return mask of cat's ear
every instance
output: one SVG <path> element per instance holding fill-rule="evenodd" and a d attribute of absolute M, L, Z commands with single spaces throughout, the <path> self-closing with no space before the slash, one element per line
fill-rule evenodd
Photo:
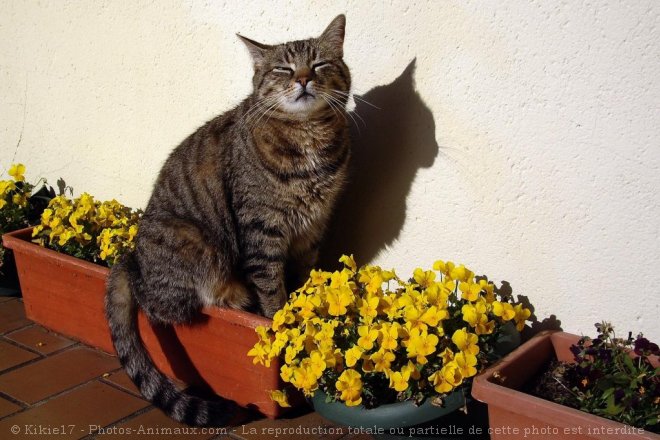
<path fill-rule="evenodd" d="M 261 65 L 264 61 L 267 53 L 271 48 L 271 46 L 260 43 L 245 37 L 239 34 L 236 34 L 246 46 L 252 58 L 255 65 Z"/>
<path fill-rule="evenodd" d="M 343 44 L 344 40 L 346 19 L 345 15 L 340 14 L 331 22 L 319 38 L 320 41 L 329 48 L 333 50 L 338 57 L 343 57 Z"/>

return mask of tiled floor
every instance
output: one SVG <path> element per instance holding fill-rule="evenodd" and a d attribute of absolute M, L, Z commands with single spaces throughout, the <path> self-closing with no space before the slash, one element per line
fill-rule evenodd
<path fill-rule="evenodd" d="M 254 419 L 232 429 L 213 431 L 189 428 L 170 419 L 143 399 L 120 367 L 116 358 L 51 332 L 25 318 L 22 301 L 14 298 L 0 297 L 0 439 L 39 438 L 44 435 L 57 439 L 80 438 L 119 439 L 140 438 L 165 439 L 258 439 L 283 438 L 340 440 L 371 440 L 371 435 L 352 433 L 325 420 L 317 414 L 305 409 L 299 411 L 298 415 L 278 420 Z"/>
<path fill-rule="evenodd" d="M 121 368 L 116 358 L 107 354 L 51 332 L 25 318 L 22 300 L 0 296 L 0 440 L 25 438 L 146 439 L 229 439 L 237 440 L 286 439 L 359 440 L 412 438 L 408 435 L 397 437 L 386 434 L 374 436 L 339 426 L 322 418 L 308 408 L 296 409 L 293 415 L 277 420 L 270 420 L 253 415 L 243 424 L 233 428 L 204 429 L 187 427 L 172 420 L 144 400 Z M 471 401 L 467 415 L 457 411 L 440 419 L 442 425 L 430 424 L 416 428 L 416 438 L 488 440 L 486 406 Z"/>

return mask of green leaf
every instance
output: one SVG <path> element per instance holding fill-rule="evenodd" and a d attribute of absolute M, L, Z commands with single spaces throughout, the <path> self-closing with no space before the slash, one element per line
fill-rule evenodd
<path fill-rule="evenodd" d="M 632 372 L 635 371 L 635 367 L 633 363 L 633 361 L 631 357 L 627 355 L 623 356 L 621 357 L 623 357 L 623 361 L 628 370 Z"/>
<path fill-rule="evenodd" d="M 615 416 L 621 413 L 624 409 L 624 408 L 620 406 L 615 404 L 614 397 L 613 393 L 607 400 L 607 406 L 605 410 L 605 412 L 609 415 Z"/>
<path fill-rule="evenodd" d="M 605 390 L 602 395 L 602 398 L 605 400 L 609 398 L 614 394 L 615 390 L 614 386 Z"/>

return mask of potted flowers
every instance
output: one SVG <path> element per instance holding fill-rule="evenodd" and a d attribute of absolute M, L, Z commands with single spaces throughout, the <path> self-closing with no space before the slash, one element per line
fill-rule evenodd
<path fill-rule="evenodd" d="M 533 435 L 555 436 L 564 435 L 579 439 L 616 439 L 621 438 L 660 439 L 657 433 L 660 421 L 660 382 L 658 356 L 658 347 L 640 335 L 633 339 L 630 333 L 627 338 L 616 338 L 610 324 L 602 323 L 596 325 L 598 332 L 597 338 L 581 337 L 562 332 L 542 332 L 474 380 L 472 393 L 474 397 L 488 404 L 492 438 L 524 438 Z"/>
<path fill-rule="evenodd" d="M 105 289 L 109 268 L 122 253 L 133 248 L 141 214 L 114 201 L 99 202 L 87 193 L 73 200 L 61 196 L 54 198 L 41 217 L 41 223 L 33 229 L 25 229 L 3 235 L 3 243 L 15 252 L 27 317 L 53 330 L 110 353 L 114 352 L 104 311 Z M 140 334 L 156 366 L 166 374 L 192 385 L 208 386 L 215 392 L 242 405 L 250 405 L 269 417 L 278 417 L 283 411 L 278 405 L 271 401 L 266 390 L 280 387 L 277 362 L 269 372 L 254 365 L 245 354 L 257 339 L 254 330 L 258 325 L 269 325 L 271 320 L 248 313 L 225 309 L 208 308 L 203 310 L 197 321 L 190 325 L 167 328 L 150 325 L 143 314 L 138 315 Z"/>
<path fill-rule="evenodd" d="M 316 410 L 330 420 L 354 426 L 377 426 L 387 428 L 404 423 L 410 426 L 425 422 L 465 405 L 464 392 L 475 375 L 505 351 L 509 351 L 519 343 L 519 333 L 530 314 L 529 310 L 499 293 L 493 283 L 464 267 L 441 261 L 434 263 L 434 271 L 415 270 L 412 279 L 403 280 L 394 273 L 372 265 L 358 269 L 353 257 L 343 256 L 344 269 L 335 272 L 313 271 L 305 284 L 292 295 L 282 310 L 276 312 L 271 327 L 258 327 L 259 341 L 249 352 L 256 364 L 268 365 L 282 356 L 280 374 L 283 380 L 312 399 Z M 273 390 L 271 397 L 283 405 L 287 404 L 287 390 Z"/>
<path fill-rule="evenodd" d="M 40 214 L 54 195 L 53 189 L 46 186 L 46 181 L 42 178 L 35 186 L 25 180 L 25 166 L 21 163 L 12 165 L 8 171 L 11 179 L 0 181 L 0 234 L 24 228 L 38 221 Z M 0 294 L 18 294 L 18 281 L 12 252 L 6 250 L 0 243 Z M 42 188 L 35 192 L 33 188 L 43 182 Z"/>
<path fill-rule="evenodd" d="M 34 242 L 59 252 L 104 266 L 111 266 L 123 252 L 134 248 L 134 238 L 137 232 L 141 211 L 136 211 L 124 206 L 115 200 L 100 202 L 95 200 L 91 195 L 85 193 L 72 201 L 63 195 L 53 198 L 41 216 L 41 223 L 33 229 L 32 236 L 37 238 Z"/>
<path fill-rule="evenodd" d="M 103 299 L 108 268 L 120 252 L 131 247 L 136 230 L 140 212 L 134 212 L 114 201 L 101 203 L 86 193 L 74 200 L 70 200 L 63 195 L 53 198 L 41 215 L 41 223 L 35 227 L 19 230 L 2 236 L 5 246 L 12 249 L 16 259 L 26 312 L 29 318 L 47 327 L 108 351 L 113 350 L 103 316 Z"/>

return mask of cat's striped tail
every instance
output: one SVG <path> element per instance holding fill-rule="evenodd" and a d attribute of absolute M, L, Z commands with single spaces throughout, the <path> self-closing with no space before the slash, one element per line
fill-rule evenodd
<path fill-rule="evenodd" d="M 156 368 L 140 337 L 137 322 L 138 305 L 133 292 L 133 281 L 137 273 L 137 265 L 132 253 L 127 253 L 113 268 L 109 279 L 105 302 L 105 308 L 113 343 L 122 366 L 145 398 L 172 418 L 180 422 L 193 426 L 225 426 L 231 423 L 238 413 L 236 404 L 232 401 L 222 399 L 217 401 L 205 400 L 178 390 L 174 383 Z"/>

